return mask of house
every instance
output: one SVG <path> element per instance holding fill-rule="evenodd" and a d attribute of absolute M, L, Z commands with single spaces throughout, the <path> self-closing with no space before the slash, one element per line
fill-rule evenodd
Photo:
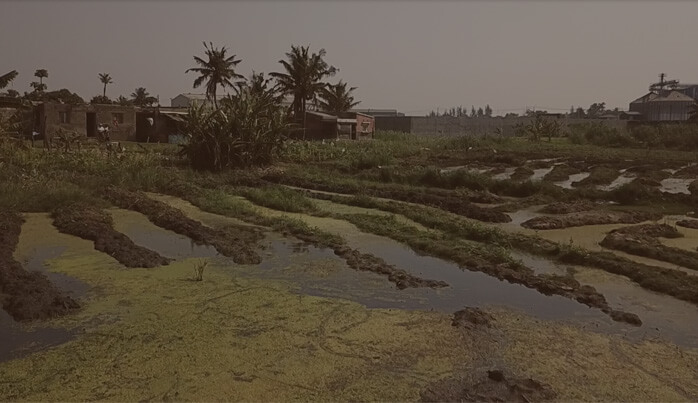
<path fill-rule="evenodd" d="M 169 108 L 162 107 L 154 109 L 141 109 L 136 112 L 136 141 L 143 142 L 152 142 L 181 144 L 185 139 L 185 133 L 186 117 L 188 114 L 188 110 L 181 108 Z"/>
<path fill-rule="evenodd" d="M 35 107 L 34 114 L 34 130 L 40 133 L 45 138 L 51 138 L 61 130 L 74 132 L 90 138 L 98 136 L 98 126 L 103 125 L 108 125 L 110 140 L 121 141 L 135 140 L 136 120 L 136 108 L 132 106 L 125 106 L 106 104 L 85 104 L 75 105 L 52 102 L 42 102 Z"/>
<path fill-rule="evenodd" d="M 301 128 L 292 133 L 292 137 L 309 140 L 332 139 L 344 138 L 356 140 L 361 139 L 368 139 L 372 138 L 375 130 L 375 117 L 355 112 L 347 112 L 339 114 L 339 116 L 315 111 L 306 111 L 305 120 L 305 130 Z"/>
<path fill-rule="evenodd" d="M 350 112 L 360 113 L 366 115 L 376 117 L 380 116 L 381 117 L 386 117 L 405 116 L 404 113 L 400 113 L 395 109 L 374 109 L 368 108 L 370 109 L 351 109 Z"/>
<path fill-rule="evenodd" d="M 209 103 L 208 98 L 206 94 L 183 93 L 171 99 L 171 108 L 188 108 L 195 105 L 201 105 Z M 228 95 L 223 94 L 216 96 L 217 101 L 219 101 Z"/>

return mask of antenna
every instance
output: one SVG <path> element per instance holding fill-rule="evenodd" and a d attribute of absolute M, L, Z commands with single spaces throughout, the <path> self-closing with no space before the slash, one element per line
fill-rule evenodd
<path fill-rule="evenodd" d="M 659 92 L 663 91 L 665 87 L 669 87 L 674 88 L 679 84 L 679 80 L 675 80 L 665 81 L 665 77 L 668 76 L 664 73 L 660 73 L 659 76 L 660 77 L 660 81 L 656 83 L 654 83 L 649 86 L 649 90 L 654 92 L 655 91 L 659 91 Z"/>

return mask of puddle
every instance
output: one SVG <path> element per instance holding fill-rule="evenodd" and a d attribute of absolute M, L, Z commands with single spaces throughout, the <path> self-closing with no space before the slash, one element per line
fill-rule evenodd
<path fill-rule="evenodd" d="M 495 180 L 506 180 L 511 178 L 516 169 L 515 167 L 507 167 L 503 172 L 493 175 L 491 178 Z"/>
<path fill-rule="evenodd" d="M 131 239 L 136 244 L 152 250 L 166 257 L 170 258 L 179 259 L 189 257 L 210 257 L 217 256 L 218 252 L 214 247 L 207 245 L 199 245 L 193 242 L 190 238 L 165 229 L 157 226 L 149 221 L 145 215 L 134 211 L 122 209 L 111 209 L 107 211 L 113 216 L 115 230 L 123 233 Z"/>
<path fill-rule="evenodd" d="M 532 176 L 528 180 L 535 181 L 539 181 L 541 180 L 549 173 L 554 169 L 554 166 L 550 166 L 552 167 L 546 168 L 535 169 L 534 168 Z"/>
<path fill-rule="evenodd" d="M 312 201 L 320 210 L 332 213 L 343 214 L 365 214 L 381 216 L 394 216 L 399 223 L 412 226 L 422 231 L 430 231 L 430 229 L 400 214 L 395 214 L 381 210 L 347 205 L 326 200 L 318 199 L 313 199 Z M 486 206 L 491 207 L 491 204 Z"/>
<path fill-rule="evenodd" d="M 688 187 L 694 179 L 670 178 L 665 178 L 660 183 L 661 185 L 659 189 L 662 192 L 673 194 L 677 194 L 679 193 L 686 194 L 690 194 Z"/>
<path fill-rule="evenodd" d="M 554 185 L 567 189 L 572 189 L 572 183 L 580 181 L 590 176 L 590 172 L 580 172 L 582 173 L 573 174 L 569 176 L 567 180 L 558 182 L 554 182 Z"/>
<path fill-rule="evenodd" d="M 600 185 L 596 188 L 603 191 L 609 191 L 613 190 L 633 181 L 636 177 L 632 175 L 624 175 L 624 170 L 621 170 L 621 175 L 617 177 L 614 181 L 607 185 Z"/>
<path fill-rule="evenodd" d="M 18 323 L 8 314 L 4 310 L 0 310 L 0 362 L 6 361 L 17 358 L 70 341 L 74 336 L 73 332 L 66 329 L 58 328 L 42 328 L 30 329 Z"/>

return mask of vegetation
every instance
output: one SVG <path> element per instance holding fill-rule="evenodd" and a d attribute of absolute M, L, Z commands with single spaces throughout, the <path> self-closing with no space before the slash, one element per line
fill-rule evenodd
<path fill-rule="evenodd" d="M 113 80 L 112 79 L 108 73 L 99 73 L 98 76 L 100 81 L 103 85 L 103 92 L 102 97 L 108 99 L 106 96 L 106 88 L 108 84 L 112 84 Z"/>
<path fill-rule="evenodd" d="M 350 94 L 358 87 L 351 87 L 347 89 L 347 84 L 341 81 L 334 85 L 327 85 L 326 87 L 322 88 L 319 95 L 320 99 L 319 105 L 322 110 L 337 115 L 344 112 L 347 112 L 359 103 L 358 101 L 354 101 L 354 97 Z"/>
<path fill-rule="evenodd" d="M 197 88 L 206 82 L 206 93 L 209 100 L 217 110 L 218 106 L 217 97 L 217 89 L 219 85 L 222 88 L 235 86 L 234 80 L 245 78 L 241 75 L 235 73 L 234 68 L 242 61 L 235 59 L 236 55 L 228 56 L 226 47 L 218 48 L 214 47 L 213 43 L 206 44 L 204 41 L 205 53 L 208 61 L 194 55 L 194 60 L 199 67 L 189 68 L 186 72 L 194 72 L 200 74 L 194 81 L 193 87 Z"/>
<path fill-rule="evenodd" d="M 150 95 L 144 87 L 137 87 L 131 95 L 131 101 L 133 105 L 140 106 L 151 106 L 157 102 L 159 102 L 157 98 Z"/>
<path fill-rule="evenodd" d="M 279 63 L 284 67 L 285 72 L 273 72 L 270 75 L 278 80 L 278 84 L 280 88 L 284 93 L 293 95 L 292 111 L 296 120 L 303 120 L 305 115 L 307 101 L 314 100 L 321 92 L 325 85 L 322 81 L 325 77 L 330 77 L 335 75 L 338 71 L 338 69 L 328 64 L 324 59 L 326 52 L 323 48 L 317 53 L 310 53 L 308 45 L 305 47 L 293 45 L 290 52 L 286 53 L 286 60 L 280 60 Z"/>
<path fill-rule="evenodd" d="M 6 87 L 18 76 L 18 72 L 15 70 L 13 70 L 1 76 L 0 77 L 0 89 L 4 89 Z"/>

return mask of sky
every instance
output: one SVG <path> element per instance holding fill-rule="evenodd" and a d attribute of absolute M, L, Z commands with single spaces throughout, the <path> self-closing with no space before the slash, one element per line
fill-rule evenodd
<path fill-rule="evenodd" d="M 184 71 L 194 66 L 193 55 L 203 56 L 203 41 L 226 47 L 241 60 L 236 72 L 248 76 L 253 72 L 281 71 L 280 61 L 293 45 L 308 45 L 313 50 L 326 49 L 326 61 L 340 70 L 329 82 L 343 80 L 358 89 L 353 92 L 360 108 L 390 108 L 415 116 L 461 104 L 466 108 L 490 105 L 496 115 L 528 109 L 559 111 L 603 101 L 610 108 L 628 109 L 628 102 L 643 95 L 661 72 L 683 83 L 698 83 L 697 22 L 698 2 L 620 1 L 301 1 L 75 1 L 1 0 L 0 5 L 0 74 L 14 69 L 20 73 L 10 88 L 27 92 L 35 69 L 48 69 L 48 89 L 70 88 L 87 100 L 103 91 L 97 73 L 109 73 L 115 82 L 107 88 L 107 96 L 130 95 L 136 87 L 144 87 L 168 107 L 170 99 L 183 92 L 203 93 L 192 88 L 195 75 Z"/>

